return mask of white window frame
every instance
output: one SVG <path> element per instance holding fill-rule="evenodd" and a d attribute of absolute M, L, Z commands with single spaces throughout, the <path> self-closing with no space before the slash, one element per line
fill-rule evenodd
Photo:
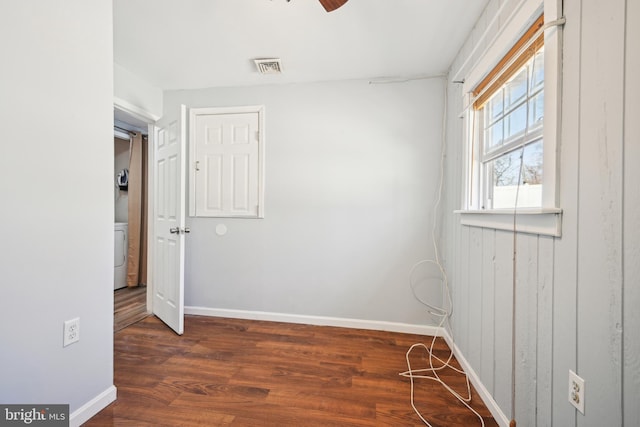
<path fill-rule="evenodd" d="M 545 63 L 543 153 L 543 173 L 544 179 L 541 208 L 493 209 L 482 209 L 482 196 L 478 194 L 476 185 L 478 178 L 478 158 L 472 145 L 477 139 L 478 123 L 474 123 L 473 108 L 470 104 L 473 90 L 503 56 L 515 43 L 523 32 L 544 12 L 546 23 L 558 20 L 562 15 L 562 0 L 556 0 L 523 0 L 517 13 L 504 27 L 478 63 L 470 72 L 463 85 L 464 103 L 467 107 L 464 114 L 464 133 L 466 141 L 465 171 L 466 175 L 462 207 L 460 211 L 461 224 L 466 225 L 554 236 L 561 236 L 561 226 L 562 212 L 559 207 L 558 156 L 560 130 L 561 98 L 561 77 L 562 35 L 561 26 L 550 26 L 544 32 L 544 57 Z"/>

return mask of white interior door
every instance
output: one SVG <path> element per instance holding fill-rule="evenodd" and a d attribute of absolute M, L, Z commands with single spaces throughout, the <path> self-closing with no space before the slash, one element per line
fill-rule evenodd
<path fill-rule="evenodd" d="M 194 177 L 195 187 L 195 216 L 250 217 L 259 217 L 261 205 L 261 162 L 260 158 L 259 113 L 255 112 L 217 114 L 206 114 L 207 109 L 200 109 L 201 114 L 192 114 L 192 127 L 196 165 Z"/>
<path fill-rule="evenodd" d="M 186 107 L 182 105 L 180 111 L 166 115 L 157 122 L 154 141 L 154 187 L 153 270 L 153 313 L 169 326 L 178 334 L 182 334 L 184 326 L 184 245 L 185 233 L 189 232 L 185 227 L 185 171 Z"/>

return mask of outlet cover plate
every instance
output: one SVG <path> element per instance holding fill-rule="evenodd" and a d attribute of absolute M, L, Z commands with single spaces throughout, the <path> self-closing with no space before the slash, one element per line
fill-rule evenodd
<path fill-rule="evenodd" d="M 584 415 L 585 399 L 585 384 L 584 380 L 571 370 L 569 370 L 569 383 L 568 398 L 570 403 Z"/>
<path fill-rule="evenodd" d="M 65 321 L 64 324 L 63 347 L 67 346 L 78 341 L 79 341 L 79 324 L 80 318 L 75 318 Z"/>

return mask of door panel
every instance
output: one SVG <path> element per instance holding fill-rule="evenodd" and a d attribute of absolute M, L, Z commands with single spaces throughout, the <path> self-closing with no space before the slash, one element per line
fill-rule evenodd
<path fill-rule="evenodd" d="M 249 201 L 250 202 L 251 187 L 253 183 L 251 182 L 250 167 L 251 158 L 249 154 L 237 154 L 232 157 L 231 185 L 231 189 L 230 193 L 231 197 L 231 205 L 234 212 L 248 212 L 250 209 Z"/>
<path fill-rule="evenodd" d="M 195 133 L 195 156 L 196 164 L 195 185 L 196 189 L 195 216 L 239 216 L 258 217 L 260 178 L 260 157 L 259 116 L 257 112 L 238 113 L 198 115 L 192 125 Z"/>
<path fill-rule="evenodd" d="M 177 333 L 182 335 L 184 324 L 184 267 L 185 193 L 186 107 L 182 105 L 180 111 L 173 116 L 169 114 L 158 121 L 155 133 L 154 150 L 155 171 L 154 202 L 154 252 L 153 313 Z"/>
<path fill-rule="evenodd" d="M 222 211 L 223 207 L 222 196 L 223 198 L 222 181 L 222 170 L 223 159 L 222 155 L 206 155 L 204 179 L 202 183 L 205 187 L 204 194 L 206 194 L 206 199 L 205 206 L 207 211 Z"/>

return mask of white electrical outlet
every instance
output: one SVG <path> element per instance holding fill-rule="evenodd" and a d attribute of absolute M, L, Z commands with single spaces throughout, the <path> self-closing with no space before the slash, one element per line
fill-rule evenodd
<path fill-rule="evenodd" d="M 585 384 L 584 380 L 571 370 L 569 372 L 569 389 L 568 398 L 570 403 L 584 415 L 585 395 Z"/>
<path fill-rule="evenodd" d="M 79 326 L 80 318 L 73 318 L 75 319 L 68 320 L 64 322 L 63 348 L 67 346 L 78 341 L 79 341 Z"/>

